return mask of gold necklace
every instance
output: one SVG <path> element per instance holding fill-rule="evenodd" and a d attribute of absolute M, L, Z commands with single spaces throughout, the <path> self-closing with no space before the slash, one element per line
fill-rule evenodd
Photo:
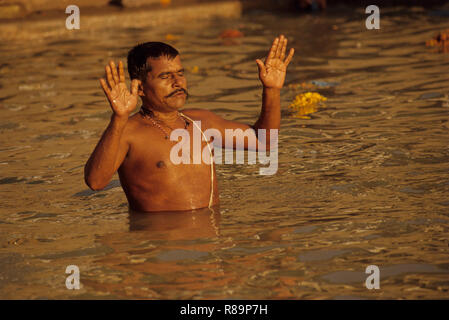
<path fill-rule="evenodd" d="M 153 119 L 154 115 L 152 111 L 142 107 L 141 108 L 139 113 L 145 118 L 148 118 L 153 124 L 155 126 L 161 130 L 165 135 L 165 139 L 167 139 L 168 141 L 169 135 L 163 127 L 161 126 Z M 185 129 L 187 129 L 187 128 L 190 124 L 186 119 L 182 117 L 182 118 L 185 122 Z M 165 125 L 173 131 L 174 129 L 169 126 L 165 124 Z M 177 114 L 179 118 L 180 116 L 179 112 L 178 111 Z"/>

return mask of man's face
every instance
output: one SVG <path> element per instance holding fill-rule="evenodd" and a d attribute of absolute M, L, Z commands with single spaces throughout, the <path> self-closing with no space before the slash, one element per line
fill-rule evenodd
<path fill-rule="evenodd" d="M 141 89 L 139 93 L 142 97 L 144 105 L 148 105 L 152 109 L 162 112 L 168 112 L 177 110 L 183 107 L 187 98 L 187 83 L 184 76 L 184 72 L 179 55 L 172 60 L 165 56 L 162 56 L 156 59 L 148 59 L 147 63 L 150 64 L 152 71 L 147 73 L 146 81 L 141 84 Z"/>

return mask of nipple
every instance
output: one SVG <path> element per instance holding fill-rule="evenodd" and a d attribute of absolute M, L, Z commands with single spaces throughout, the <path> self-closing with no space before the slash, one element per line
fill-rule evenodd
<path fill-rule="evenodd" d="M 159 168 L 165 168 L 166 166 L 164 162 L 165 161 L 161 161 L 157 162 L 156 166 Z"/>

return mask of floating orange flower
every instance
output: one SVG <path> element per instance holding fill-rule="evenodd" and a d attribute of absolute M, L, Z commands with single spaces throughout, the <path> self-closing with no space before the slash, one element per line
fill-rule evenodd
<path fill-rule="evenodd" d="M 449 52 L 449 29 L 442 31 L 433 38 L 433 39 L 426 41 L 426 46 L 431 47 L 438 47 L 439 51 L 445 53 Z"/>

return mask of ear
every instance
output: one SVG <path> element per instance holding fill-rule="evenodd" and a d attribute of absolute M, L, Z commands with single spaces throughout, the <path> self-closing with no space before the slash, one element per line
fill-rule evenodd
<path fill-rule="evenodd" d="M 138 80 L 138 95 L 142 97 L 143 96 L 145 95 L 143 89 L 143 85 L 141 80 Z"/>

